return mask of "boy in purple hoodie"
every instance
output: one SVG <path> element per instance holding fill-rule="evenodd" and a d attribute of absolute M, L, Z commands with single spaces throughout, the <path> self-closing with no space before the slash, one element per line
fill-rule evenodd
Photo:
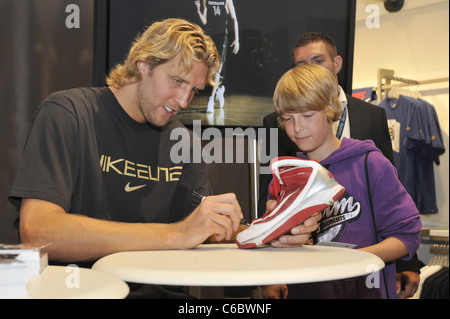
<path fill-rule="evenodd" d="M 342 116 L 342 106 L 339 101 L 336 80 L 326 69 L 316 65 L 302 65 L 290 70 L 284 74 L 278 83 L 274 95 L 274 102 L 280 124 L 289 136 L 303 152 L 297 154 L 299 158 L 317 160 L 332 173 L 334 177 L 346 190 L 344 196 L 331 207 L 323 212 L 319 227 L 315 234 L 315 241 L 340 242 L 353 244 L 359 249 L 375 254 L 385 262 L 386 266 L 380 277 L 380 289 L 367 287 L 363 278 L 309 284 L 269 286 L 264 288 L 263 292 L 266 297 L 281 295 L 293 298 L 396 298 L 395 260 L 403 258 L 407 259 L 416 253 L 420 243 L 421 222 L 415 204 L 398 179 L 396 170 L 370 140 L 361 141 L 347 138 L 339 141 L 333 133 L 332 124 Z M 373 218 L 370 203 L 365 171 L 366 163 L 373 207 Z M 288 242 L 290 236 L 283 236 L 279 242 Z"/>

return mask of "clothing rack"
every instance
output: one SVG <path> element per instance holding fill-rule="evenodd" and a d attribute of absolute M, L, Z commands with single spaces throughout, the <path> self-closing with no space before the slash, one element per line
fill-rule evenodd
<path fill-rule="evenodd" d="M 426 228 L 424 227 L 421 231 L 421 244 L 430 244 L 430 252 L 434 257 L 430 261 L 428 265 L 439 265 L 445 267 L 449 267 L 449 228 Z"/>
<path fill-rule="evenodd" d="M 420 232 L 421 242 L 423 244 L 449 244 L 449 229 L 447 228 L 431 227 L 423 227 Z"/>
<path fill-rule="evenodd" d="M 394 87 L 402 87 L 423 85 L 449 81 L 449 77 L 438 78 L 419 81 L 402 77 L 396 76 L 394 70 L 378 68 L 377 85 L 376 91 L 377 93 L 377 103 L 379 104 L 382 100 L 383 92 L 387 93 L 391 89 Z M 395 84 L 391 82 L 400 82 Z"/>
<path fill-rule="evenodd" d="M 449 245 L 448 243 L 446 244 L 435 244 L 431 245 L 430 249 L 430 253 L 435 256 L 427 263 L 431 266 L 434 265 L 438 265 L 449 268 Z"/>
<path fill-rule="evenodd" d="M 430 240 L 437 242 L 430 245 L 430 252 L 433 256 L 430 260 L 427 265 L 423 266 L 420 271 L 420 280 L 417 291 L 411 299 L 448 299 L 449 291 L 448 282 L 449 254 L 448 231 L 447 229 L 447 237 L 439 237 Z M 431 239 L 434 236 L 430 236 Z"/>
<path fill-rule="evenodd" d="M 448 283 L 449 251 L 449 229 L 445 228 L 423 227 L 421 231 L 421 244 L 430 244 L 430 253 L 433 256 L 427 264 L 421 268 L 420 276 L 420 280 L 417 291 L 411 299 L 448 299 Z"/>

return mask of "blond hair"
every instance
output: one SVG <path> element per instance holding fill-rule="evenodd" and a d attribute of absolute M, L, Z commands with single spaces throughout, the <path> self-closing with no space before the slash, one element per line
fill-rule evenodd
<path fill-rule="evenodd" d="M 167 19 L 162 21 L 156 22 L 146 29 L 144 33 L 137 38 L 133 44 L 124 62 L 115 66 L 106 80 L 107 85 L 119 88 L 127 84 L 138 82 L 141 80 L 142 76 L 137 67 L 137 61 L 143 61 L 149 63 L 152 70 L 159 65 L 169 61 L 179 55 L 181 56 L 180 69 L 185 76 L 190 71 L 194 62 L 202 62 L 208 67 L 207 82 L 212 85 L 217 85 L 214 80 L 214 76 L 219 69 L 220 65 L 220 59 L 215 45 L 211 38 L 197 25 L 182 19 Z"/>
<path fill-rule="evenodd" d="M 288 71 L 280 78 L 275 89 L 273 100 L 279 120 L 280 126 L 284 126 L 280 116 L 287 113 L 301 113 L 311 111 L 325 111 L 328 119 L 331 123 L 341 118 L 343 111 L 342 105 L 338 96 L 338 89 L 336 79 L 327 69 L 317 65 L 299 65 Z"/>

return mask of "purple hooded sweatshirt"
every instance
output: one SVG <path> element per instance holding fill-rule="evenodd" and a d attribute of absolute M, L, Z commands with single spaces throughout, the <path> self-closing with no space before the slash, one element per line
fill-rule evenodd
<path fill-rule="evenodd" d="M 409 259 L 415 254 L 420 244 L 421 221 L 415 205 L 412 199 L 398 179 L 396 169 L 375 146 L 371 140 L 360 141 L 348 138 L 344 138 L 339 149 L 334 152 L 327 158 L 320 163 L 330 171 L 336 180 L 346 189 L 343 197 L 331 207 L 323 212 L 317 233 L 317 241 L 330 241 L 355 244 L 357 249 L 375 244 L 373 221 L 369 201 L 364 163 L 366 153 L 370 151 L 368 158 L 368 168 L 373 207 L 378 235 L 378 242 L 391 236 L 401 240 L 407 247 L 409 254 L 403 258 Z M 380 288 L 377 294 L 366 293 L 346 297 L 370 297 L 374 295 L 384 298 L 396 298 L 396 291 L 395 262 L 385 264 L 385 271 L 389 295 L 386 295 L 382 274 L 380 274 Z M 300 290 L 302 285 L 296 285 L 297 289 L 288 288 L 293 298 Z M 336 295 L 328 295 L 332 297 L 339 296 L 339 288 L 335 287 Z M 331 288 L 325 284 L 325 297 Z M 307 158 L 303 153 L 297 153 L 298 158 Z M 315 291 L 320 288 L 316 284 Z M 320 292 L 315 297 L 321 297 Z"/>

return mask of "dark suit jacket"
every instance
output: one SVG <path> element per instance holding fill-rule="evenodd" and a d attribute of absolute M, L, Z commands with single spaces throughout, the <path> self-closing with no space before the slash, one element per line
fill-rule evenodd
<path fill-rule="evenodd" d="M 351 137 L 360 140 L 371 139 L 386 157 L 394 164 L 392 146 L 388 128 L 386 114 L 383 108 L 371 104 L 355 98 L 347 94 L 350 130 Z M 278 128 L 278 156 L 295 156 L 299 149 L 295 144 L 287 135 L 284 129 Z M 259 188 L 258 217 L 261 217 L 265 211 L 268 194 L 268 187 L 273 176 L 269 174 L 260 174 Z M 419 272 L 420 267 L 417 260 L 417 256 L 410 261 L 397 261 L 397 267 L 402 267 L 402 270 L 410 270 Z M 277 114 L 274 112 L 264 117 L 263 122 L 263 126 L 268 129 L 278 127 Z M 266 140 L 266 149 L 270 150 L 269 141 L 269 137 Z M 265 163 L 267 166 L 271 163 Z"/>

